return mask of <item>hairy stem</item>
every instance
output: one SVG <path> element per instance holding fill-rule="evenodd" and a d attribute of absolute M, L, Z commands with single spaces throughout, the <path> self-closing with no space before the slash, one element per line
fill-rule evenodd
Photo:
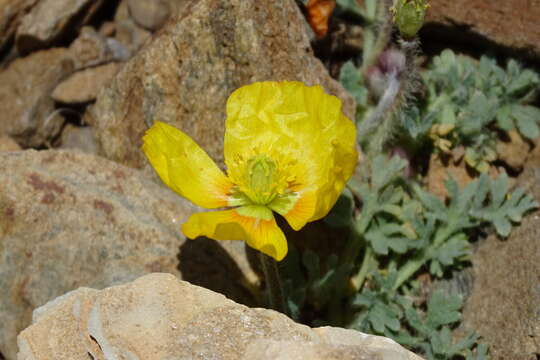
<path fill-rule="evenodd" d="M 377 14 L 372 14 L 373 10 L 369 11 L 370 18 L 368 20 L 371 24 L 365 29 L 363 51 L 363 59 L 361 71 L 364 72 L 373 65 L 375 61 L 380 54 L 387 46 L 390 41 L 390 38 L 392 30 L 392 24 L 391 17 L 389 13 L 389 9 L 393 4 L 392 0 L 383 0 L 377 2 L 375 13 Z"/>
<path fill-rule="evenodd" d="M 389 76 L 388 86 L 386 88 L 378 103 L 376 108 L 369 116 L 358 128 L 358 135 L 361 139 L 366 136 L 379 124 L 383 123 L 383 119 L 395 102 L 400 90 L 400 83 L 397 72 L 392 72 Z M 380 153 L 382 148 L 378 150 L 379 146 L 372 145 L 378 149 L 373 149 L 375 152 Z M 382 133 L 379 129 L 376 133 Z M 381 143 L 380 147 L 382 147 Z"/>
<path fill-rule="evenodd" d="M 276 260 L 262 253 L 259 253 L 259 257 L 265 278 L 266 285 L 268 293 L 269 307 L 286 315 L 289 315 L 279 271 L 278 265 Z"/>

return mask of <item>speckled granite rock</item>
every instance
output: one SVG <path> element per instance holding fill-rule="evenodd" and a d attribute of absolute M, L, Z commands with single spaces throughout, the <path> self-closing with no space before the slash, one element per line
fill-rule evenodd
<path fill-rule="evenodd" d="M 90 354 L 93 359 L 167 359 L 274 360 L 278 359 L 343 360 L 421 360 L 418 356 L 406 350 L 393 341 L 382 337 L 367 335 L 356 331 L 327 327 L 314 329 L 295 323 L 285 316 L 272 310 L 247 308 L 211 291 L 183 282 L 168 274 L 150 274 L 124 285 L 115 286 L 100 291 L 82 288 L 64 295 L 34 311 L 33 324 L 21 333 L 18 338 L 19 351 L 17 360 L 35 360 L 56 359 L 87 360 Z"/>
<path fill-rule="evenodd" d="M 513 230 L 508 239 L 502 240 L 493 234 L 480 243 L 473 257 L 473 266 L 474 282 L 472 292 L 465 305 L 463 313 L 464 327 L 476 330 L 490 346 L 491 360 L 526 360 L 537 359 L 540 352 L 540 212 L 536 211 L 523 220 L 522 224 Z M 540 147 L 537 145 L 524 166 L 524 171 L 518 179 L 517 185 L 524 188 L 540 202 Z"/>
<path fill-rule="evenodd" d="M 344 99 L 344 113 L 353 118 L 354 101 L 337 82 L 330 77 L 322 64 L 313 55 L 305 28 L 303 17 L 294 0 L 272 1 L 246 0 L 200 0 L 194 2 L 152 38 L 122 69 L 108 87 L 104 88 L 98 97 L 96 104 L 88 111 L 84 121 L 94 126 L 103 155 L 111 159 L 135 167 L 143 166 L 144 160 L 139 150 L 142 135 L 151 122 L 158 119 L 174 125 L 191 135 L 213 158 L 222 163 L 223 155 L 222 147 L 226 98 L 237 88 L 251 82 L 265 80 L 299 80 L 311 85 L 320 83 L 328 92 Z"/>
<path fill-rule="evenodd" d="M 54 102 L 49 95 L 59 82 L 73 71 L 73 62 L 67 49 L 61 48 L 53 48 L 34 53 L 26 57 L 16 59 L 4 70 L 0 72 L 0 134 L 7 134 L 11 136 L 23 147 L 38 147 L 46 145 L 49 141 L 58 135 L 64 122 L 64 118 L 54 111 Z"/>
<path fill-rule="evenodd" d="M 205 285 L 240 301 L 249 302 L 241 297 L 247 292 L 240 284 L 243 280 L 242 263 L 236 264 L 228 254 L 231 249 L 222 247 L 217 242 L 208 240 L 185 241 L 179 226 L 195 209 L 190 203 L 144 176 L 141 172 L 98 157 L 78 152 L 28 150 L 24 151 L 0 153 L 0 290 L 0 352 L 9 360 L 15 359 L 16 347 L 15 336 L 30 323 L 31 311 L 56 297 L 81 286 L 100 288 L 128 281 L 150 272 L 168 272 L 187 279 L 193 278 L 195 273 L 206 281 Z M 206 263 L 188 262 L 198 257 L 206 257 Z M 235 255 L 240 258 L 243 254 L 238 250 Z"/>

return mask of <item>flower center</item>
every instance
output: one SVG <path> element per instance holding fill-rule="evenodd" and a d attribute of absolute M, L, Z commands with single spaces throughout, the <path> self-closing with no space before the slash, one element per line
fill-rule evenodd
<path fill-rule="evenodd" d="M 245 175 L 249 189 L 249 191 L 247 195 L 254 203 L 264 205 L 269 203 L 276 197 L 278 188 L 277 178 L 278 178 L 276 162 L 264 155 L 257 155 L 248 160 Z"/>
<path fill-rule="evenodd" d="M 245 161 L 243 156 L 239 154 L 235 155 L 234 163 L 229 169 L 229 176 L 236 185 L 229 196 L 228 203 L 229 206 L 262 206 L 282 214 L 287 213 L 294 205 L 299 196 L 298 192 L 294 189 L 299 185 L 295 173 L 295 161 L 287 159 L 283 156 L 278 154 L 276 158 L 257 152 Z"/>

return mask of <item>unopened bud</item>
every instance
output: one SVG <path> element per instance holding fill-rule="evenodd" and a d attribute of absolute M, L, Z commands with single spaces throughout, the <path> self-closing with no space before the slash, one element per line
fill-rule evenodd
<path fill-rule="evenodd" d="M 399 50 L 391 48 L 382 52 L 373 66 L 368 69 L 367 74 L 368 85 L 377 97 L 380 97 L 388 86 L 389 78 L 398 76 L 405 70 L 406 62 L 405 54 Z"/>
<path fill-rule="evenodd" d="M 394 7 L 390 8 L 393 14 L 393 19 L 401 34 L 405 38 L 413 38 L 423 25 L 426 11 L 429 5 L 427 4 L 428 0 L 397 0 Z"/>

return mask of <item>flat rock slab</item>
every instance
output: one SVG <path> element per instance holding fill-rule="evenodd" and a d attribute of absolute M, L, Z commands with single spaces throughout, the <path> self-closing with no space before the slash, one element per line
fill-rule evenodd
<path fill-rule="evenodd" d="M 481 0 L 431 0 L 423 35 L 428 36 L 435 31 L 432 25 L 443 25 L 449 37 L 459 41 L 463 44 L 476 45 L 486 39 L 520 53 L 540 61 L 540 28 L 537 23 L 540 16 L 540 0 L 521 0 L 503 1 Z"/>
<path fill-rule="evenodd" d="M 191 136 L 219 163 L 223 163 L 223 141 L 226 99 L 235 89 L 255 81 L 270 80 L 299 80 L 309 85 L 320 84 L 330 93 L 344 100 L 344 113 L 353 119 L 355 105 L 351 96 L 328 74 L 321 62 L 314 57 L 306 32 L 305 21 L 294 0 L 272 1 L 246 0 L 201 0 L 192 2 L 184 11 L 177 14 L 123 68 L 109 85 L 101 91 L 94 106 L 86 114 L 85 121 L 94 126 L 101 149 L 106 157 L 133 167 L 141 167 L 146 163 L 140 151 L 141 138 L 148 126 L 157 120 L 169 123 L 183 130 Z"/>
<path fill-rule="evenodd" d="M 285 316 L 272 310 L 250 308 L 237 304 L 221 295 L 179 280 L 170 274 L 150 274 L 124 285 L 115 286 L 99 291 L 86 288 L 81 288 L 56 299 L 34 311 L 33 324 L 18 336 L 19 351 L 17 360 L 42 360 L 55 359 L 88 360 L 90 354 L 94 360 L 115 359 L 155 359 L 286 360 L 339 360 L 422 360 L 393 341 L 382 337 L 363 334 L 354 330 L 326 327 L 313 329 L 296 323 Z"/>
<path fill-rule="evenodd" d="M 100 89 L 104 86 L 108 84 L 121 67 L 121 64 L 112 62 L 107 64 L 85 69 L 74 73 L 57 85 L 51 95 L 54 100 L 66 104 L 80 104 L 89 102 L 95 100 Z"/>

